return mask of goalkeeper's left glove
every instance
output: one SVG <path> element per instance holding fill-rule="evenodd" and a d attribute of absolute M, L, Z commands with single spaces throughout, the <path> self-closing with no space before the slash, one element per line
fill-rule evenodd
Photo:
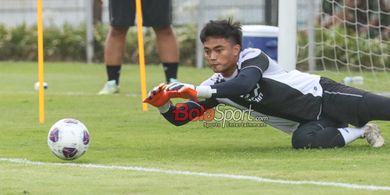
<path fill-rule="evenodd" d="M 167 85 L 165 90 L 167 91 L 169 97 L 172 98 L 180 98 L 196 100 L 199 98 L 202 99 L 209 98 L 213 95 L 212 94 L 216 92 L 216 90 L 211 88 L 210 86 L 199 86 L 195 87 L 195 86 L 191 84 L 181 83 L 173 83 L 168 85 Z"/>
<path fill-rule="evenodd" d="M 167 85 L 163 83 L 162 83 L 156 87 L 152 90 L 150 91 L 148 97 L 146 97 L 143 101 L 144 103 L 148 103 L 156 107 L 161 107 L 167 104 L 168 103 L 170 103 L 170 98 L 168 95 L 167 91 L 165 90 Z"/>

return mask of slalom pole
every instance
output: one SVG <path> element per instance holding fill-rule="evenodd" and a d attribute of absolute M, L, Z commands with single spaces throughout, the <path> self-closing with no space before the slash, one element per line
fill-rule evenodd
<path fill-rule="evenodd" d="M 137 27 L 138 42 L 139 56 L 140 69 L 141 89 L 141 94 L 142 100 L 147 97 L 146 86 L 146 80 L 145 65 L 144 46 L 143 32 L 142 15 L 142 9 L 141 0 L 136 0 L 136 7 Z M 142 110 L 147 112 L 148 108 L 146 103 L 142 103 Z"/>
<path fill-rule="evenodd" d="M 44 61 L 43 40 L 43 29 L 42 4 L 42 0 L 37 0 L 37 24 L 38 44 L 38 71 L 39 91 L 39 121 L 42 125 L 45 121 L 45 115 L 44 94 Z"/>

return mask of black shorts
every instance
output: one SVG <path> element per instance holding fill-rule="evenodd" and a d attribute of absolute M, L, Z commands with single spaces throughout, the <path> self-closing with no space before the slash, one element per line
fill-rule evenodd
<path fill-rule="evenodd" d="M 171 25 L 172 19 L 172 11 L 171 0 L 142 0 L 143 26 L 154 27 L 163 27 Z M 135 25 L 136 13 L 136 9 L 135 0 L 109 0 L 109 13 L 110 23 L 112 26 L 127 27 Z"/>
<path fill-rule="evenodd" d="M 341 84 L 326 78 L 321 78 L 320 83 L 323 88 L 322 107 L 322 117 L 332 120 L 337 123 L 342 123 L 351 124 L 358 127 L 362 127 L 368 122 L 372 120 L 390 120 L 390 98 L 378 95 L 362 90 Z"/>

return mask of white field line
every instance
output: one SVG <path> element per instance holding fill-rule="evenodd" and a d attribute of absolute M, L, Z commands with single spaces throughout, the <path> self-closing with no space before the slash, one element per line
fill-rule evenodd
<path fill-rule="evenodd" d="M 172 170 L 163 169 L 157 168 L 149 168 L 133 166 L 120 166 L 97 164 L 88 164 L 66 163 L 53 163 L 33 161 L 28 160 L 24 159 L 12 158 L 0 158 L 0 161 L 10 162 L 12 163 L 29 165 L 48 166 L 76 167 L 81 168 L 100 169 L 121 170 L 125 170 L 145 172 L 159 173 L 173 175 L 184 175 L 206 177 L 210 177 L 226 179 L 244 180 L 253 181 L 261 183 L 275 183 L 279 184 L 302 185 L 312 185 L 334 187 L 347 188 L 351 189 L 372 190 L 383 190 L 390 191 L 390 186 L 386 186 L 366 185 L 362 184 L 342 183 L 333 182 L 311 181 L 307 181 L 303 180 L 299 181 L 290 180 L 270 179 L 262 177 L 254 176 L 239 175 L 219 173 L 195 172 L 188 171 Z"/>
<path fill-rule="evenodd" d="M 46 90 L 45 95 L 51 95 L 70 96 L 98 96 L 98 94 L 97 93 L 83 92 L 70 92 L 72 91 L 64 92 L 47 92 Z M 31 95 L 38 94 L 38 91 L 34 91 L 32 90 L 30 91 L 14 91 L 0 92 L 0 95 L 13 95 L 18 94 L 27 95 Z M 123 94 L 125 93 L 121 93 L 112 95 L 122 95 L 130 97 L 138 97 L 142 95 L 139 93 L 129 93 Z M 379 92 L 375 94 L 388 97 L 390 97 L 390 92 Z"/>

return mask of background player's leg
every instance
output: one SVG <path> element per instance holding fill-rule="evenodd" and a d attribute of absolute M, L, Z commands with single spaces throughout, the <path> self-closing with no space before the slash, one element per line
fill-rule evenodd
<path fill-rule="evenodd" d="M 107 77 L 107 82 L 103 88 L 98 94 L 111 94 L 119 92 L 119 81 L 121 66 L 125 48 L 126 40 L 126 36 L 128 28 L 126 27 L 115 27 L 111 26 L 111 27 L 106 38 L 105 47 L 104 57 L 106 66 Z"/>
<path fill-rule="evenodd" d="M 105 46 L 104 56 L 106 65 L 107 65 L 108 80 L 115 80 L 117 85 L 118 83 L 119 85 L 119 73 L 122 62 L 123 57 L 126 43 L 126 36 L 128 28 L 124 27 L 111 27 L 106 39 Z M 109 70 L 112 69 L 112 71 Z"/>
<path fill-rule="evenodd" d="M 161 63 L 162 63 L 167 83 L 176 82 L 177 77 L 177 73 L 179 61 L 179 50 L 175 34 L 171 26 L 172 22 L 172 0 L 149 0 L 147 1 L 143 1 L 143 21 L 144 26 L 148 26 L 153 27 L 156 37 L 156 47 Z"/>
<path fill-rule="evenodd" d="M 134 25 L 135 13 L 135 1 L 125 1 L 109 0 L 110 29 L 106 37 L 104 53 L 104 58 L 106 66 L 106 69 L 108 80 L 99 94 L 111 94 L 119 92 L 119 83 L 120 71 L 122 63 L 122 59 L 124 54 L 126 42 L 126 36 L 129 26 Z"/>
<path fill-rule="evenodd" d="M 162 62 L 166 78 L 167 83 L 177 78 L 177 74 L 179 58 L 179 52 L 175 34 L 170 26 L 166 26 L 168 27 L 153 27 L 154 30 L 156 35 L 156 45 L 157 51 L 160 57 L 161 62 Z"/>

